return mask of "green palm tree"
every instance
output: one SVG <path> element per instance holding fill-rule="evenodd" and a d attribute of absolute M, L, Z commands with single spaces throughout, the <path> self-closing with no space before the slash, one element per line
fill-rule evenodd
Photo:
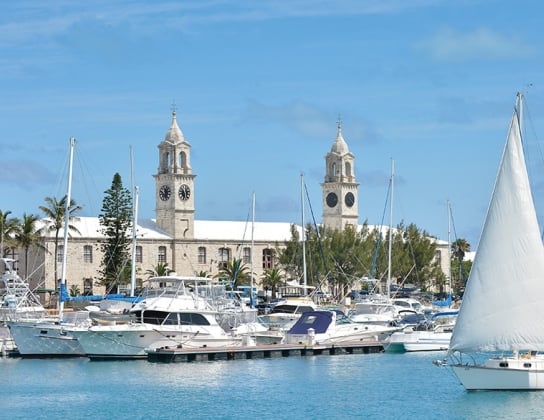
<path fill-rule="evenodd" d="M 223 279 L 228 279 L 234 291 L 237 285 L 244 285 L 248 284 L 250 280 L 250 275 L 248 265 L 244 263 L 243 264 L 242 259 L 235 258 L 227 262 L 226 266 L 220 270 L 216 277 Z"/>
<path fill-rule="evenodd" d="M 206 278 L 210 278 L 211 277 L 211 273 L 207 273 L 209 272 L 202 270 L 194 274 L 198 277 Z"/>
<path fill-rule="evenodd" d="M 19 220 L 16 218 L 7 218 L 12 213 L 9 210 L 4 212 L 0 210 L 0 257 L 3 257 L 5 254 L 5 250 L 10 248 L 12 246 L 11 243 L 14 236 L 17 232 L 19 225 Z M 5 245 L 9 245 L 6 248 Z"/>
<path fill-rule="evenodd" d="M 39 244 L 41 239 L 41 230 L 37 228 L 37 222 L 39 219 L 38 215 L 24 213 L 18 230 L 15 235 L 15 239 L 18 246 L 24 249 L 25 255 L 25 277 L 28 277 L 28 256 L 30 247 L 34 245 Z"/>
<path fill-rule="evenodd" d="M 57 269 L 57 255 L 60 231 L 64 226 L 64 221 L 65 217 L 67 196 L 66 195 L 59 200 L 54 197 L 46 197 L 45 199 L 46 205 L 38 207 L 44 214 L 46 218 L 45 223 L 47 224 L 43 227 L 44 232 L 55 232 L 54 253 L 54 270 L 55 280 L 58 280 Z M 79 233 L 78 229 L 74 225 L 70 224 L 70 220 L 77 220 L 75 214 L 83 208 L 75 203 L 77 202 L 72 199 L 69 204 L 68 211 L 68 233 L 72 232 Z"/>
<path fill-rule="evenodd" d="M 466 240 L 462 238 L 458 238 L 453 242 L 451 246 L 452 252 L 452 259 L 456 259 L 459 263 L 459 278 L 465 286 L 465 277 L 463 273 L 463 262 L 466 252 L 470 252 L 471 248 L 470 243 L 466 241 Z"/>
<path fill-rule="evenodd" d="M 173 270 L 168 267 L 168 263 L 158 263 L 156 266 L 151 269 L 146 270 L 146 274 L 150 277 L 167 276 L 173 271 Z"/>
<path fill-rule="evenodd" d="M 263 286 L 271 288 L 272 298 L 275 298 L 277 289 L 283 282 L 283 273 L 281 269 L 277 268 L 271 268 L 273 269 L 266 270 L 262 277 L 262 282 Z"/>

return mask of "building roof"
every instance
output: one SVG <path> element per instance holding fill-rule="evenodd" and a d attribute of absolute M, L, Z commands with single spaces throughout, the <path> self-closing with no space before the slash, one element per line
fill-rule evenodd
<path fill-rule="evenodd" d="M 270 243 L 287 241 L 291 239 L 291 224 L 284 222 L 255 222 L 252 227 L 252 222 L 232 221 L 221 221 L 195 220 L 194 231 L 196 241 L 242 241 L 249 242 L 252 238 L 252 229 L 253 231 L 253 240 L 261 242 L 266 241 L 272 242 Z M 77 228 L 77 231 L 70 231 L 70 237 L 75 238 L 83 238 L 98 239 L 103 237 L 101 230 L 100 222 L 98 217 L 79 217 L 71 221 L 71 225 Z M 137 230 L 138 238 L 160 240 L 170 240 L 171 236 L 159 228 L 153 219 L 139 219 Z M 59 234 L 61 238 L 64 234 L 62 228 Z M 48 236 L 53 237 L 55 232 L 51 231 Z M 42 219 L 39 223 L 43 226 L 44 222 Z M 299 233 L 301 228 L 297 226 Z"/>

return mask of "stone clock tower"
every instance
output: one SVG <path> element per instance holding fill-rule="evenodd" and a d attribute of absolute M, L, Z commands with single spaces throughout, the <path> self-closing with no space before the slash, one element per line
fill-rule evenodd
<path fill-rule="evenodd" d="M 356 230 L 358 223 L 358 184 L 356 181 L 354 171 L 354 163 L 355 157 L 349 150 L 347 144 L 342 135 L 342 129 L 341 122 L 339 122 L 337 136 L 329 153 L 325 156 L 326 164 L 326 170 L 325 181 L 321 184 L 322 188 L 323 202 L 323 224 L 325 228 L 342 230 L 348 225 L 352 225 Z"/>
<path fill-rule="evenodd" d="M 176 239 L 194 239 L 194 215 L 195 211 L 194 190 L 194 179 L 196 175 L 192 174 L 190 162 L 190 150 L 191 146 L 185 139 L 176 120 L 176 113 L 175 108 L 172 113 L 172 123 L 163 141 L 158 145 L 159 153 L 159 162 L 158 173 L 154 175 L 156 187 L 156 221 L 158 226 Z"/>

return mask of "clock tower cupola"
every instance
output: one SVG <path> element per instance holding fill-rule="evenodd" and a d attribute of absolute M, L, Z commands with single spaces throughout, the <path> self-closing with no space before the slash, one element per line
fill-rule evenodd
<path fill-rule="evenodd" d="M 191 145 L 186 140 L 176 120 L 176 112 L 175 107 L 172 112 L 172 123 L 163 140 L 158 146 L 159 152 L 159 162 L 158 173 L 154 175 L 156 187 L 156 221 L 158 226 L 169 234 L 175 239 L 194 239 L 194 215 L 195 211 L 194 190 L 194 180 L 196 176 L 192 172 L 190 161 L 190 153 Z"/>
<path fill-rule="evenodd" d="M 325 181 L 321 184 L 322 188 L 323 224 L 325 228 L 342 230 L 349 224 L 356 230 L 358 223 L 358 184 L 355 179 L 354 166 L 355 157 L 349 150 L 348 146 L 342 134 L 342 124 L 339 120 L 337 135 L 330 152 L 325 156 L 326 166 Z"/>

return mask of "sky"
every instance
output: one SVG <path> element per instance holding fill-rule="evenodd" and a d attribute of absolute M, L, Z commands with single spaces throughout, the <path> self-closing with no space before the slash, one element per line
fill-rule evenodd
<path fill-rule="evenodd" d="M 518 90 L 526 94 L 527 131 L 535 134 L 524 146 L 538 157 L 528 165 L 535 176 L 535 194 L 543 197 L 544 181 L 538 179 L 539 133 L 544 133 L 544 32 L 541 25 L 544 5 L 540 0 L 513 2 L 500 0 L 339 0 L 205 0 L 137 1 L 95 0 L 91 2 L 22 0 L 3 4 L 0 23 L 0 209 L 16 217 L 39 213 L 46 197 L 62 197 L 66 192 L 69 138 L 76 137 L 72 198 L 83 207 L 81 216 L 97 216 L 115 173 L 121 174 L 125 187 L 139 186 L 139 217 L 155 218 L 155 175 L 159 164 L 157 147 L 170 127 L 172 107 L 177 109 L 177 121 L 191 147 L 191 162 L 195 179 L 196 220 L 248 220 L 251 216 L 251 199 L 255 193 L 255 221 L 301 223 L 301 174 L 310 196 L 305 208 L 306 221 L 320 223 L 325 163 L 341 120 L 343 136 L 355 158 L 355 173 L 359 186 L 359 223 L 388 224 L 389 210 L 385 210 L 391 167 L 394 162 L 393 224 L 411 223 L 442 240 L 464 238 L 476 249 Z M 452 222 L 448 223 L 448 201 L 451 206 Z"/>

